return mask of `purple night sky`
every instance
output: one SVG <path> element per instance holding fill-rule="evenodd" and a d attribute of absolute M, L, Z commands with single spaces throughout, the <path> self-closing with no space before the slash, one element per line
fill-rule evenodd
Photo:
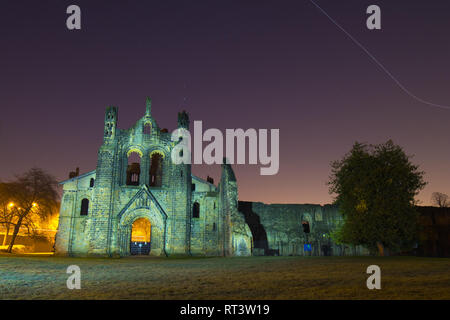
<path fill-rule="evenodd" d="M 342 158 L 356 140 L 371 143 L 380 143 L 390 139 L 401 146 L 426 173 L 427 186 L 419 196 L 423 204 L 429 204 L 431 192 L 438 191 L 450 194 L 450 129 L 450 111 L 424 105 L 407 95 L 358 47 L 308 0 L 281 1 L 38 1 L 2 0 L 0 7 L 0 148 L 1 152 L 0 179 L 6 180 L 35 166 L 42 167 L 63 181 L 77 165 L 82 173 L 95 169 L 98 149 L 102 141 L 105 108 L 109 105 L 119 106 L 119 128 L 128 128 L 145 113 L 145 96 L 152 96 L 152 113 L 161 128 L 175 129 L 178 111 L 185 109 L 190 113 L 191 122 L 202 119 L 204 130 L 208 128 L 280 128 L 280 172 L 274 176 L 259 176 L 259 166 L 234 166 L 238 182 L 240 199 L 270 203 L 328 203 L 332 201 L 326 182 L 330 173 L 330 161 Z M 414 94 L 429 101 L 450 106 L 450 41 L 450 4 L 448 0 L 425 1 L 397 0 L 316 0 L 329 14 L 366 47 Z M 69 31 L 66 27 L 66 7 L 71 4 L 80 5 L 82 13 L 82 31 Z M 382 31 L 371 31 L 366 28 L 366 7 L 375 3 L 382 9 Z M 193 172 L 201 177 L 213 176 L 218 183 L 220 166 L 193 166 Z"/>

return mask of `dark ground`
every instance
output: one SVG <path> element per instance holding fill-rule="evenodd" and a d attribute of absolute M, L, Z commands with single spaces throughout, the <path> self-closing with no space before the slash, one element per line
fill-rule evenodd
<path fill-rule="evenodd" d="M 0 257 L 0 299 L 7 299 L 450 299 L 450 259 L 443 258 L 395 257 L 246 257 L 224 258 L 160 258 L 136 257 L 117 259 L 44 257 L 45 256 L 10 256 L 3 254 Z M 369 290 L 366 286 L 367 275 L 366 268 L 371 264 L 379 265 L 381 269 L 381 290 Z M 81 268 L 81 290 L 68 290 L 65 282 L 69 276 L 66 272 L 67 266 L 75 264 Z"/>

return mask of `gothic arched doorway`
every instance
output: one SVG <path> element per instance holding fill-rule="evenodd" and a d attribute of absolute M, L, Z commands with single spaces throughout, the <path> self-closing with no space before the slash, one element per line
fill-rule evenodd
<path fill-rule="evenodd" d="M 118 229 L 119 233 L 118 237 L 119 251 L 121 256 L 126 256 L 134 253 L 132 251 L 135 241 L 137 246 L 140 244 L 136 242 L 142 242 L 142 246 L 145 245 L 146 240 L 150 240 L 150 249 L 147 254 L 155 256 L 165 255 L 166 221 L 165 215 L 161 214 L 154 206 L 151 207 L 134 209 L 129 211 L 125 211 L 120 217 Z M 136 229 L 134 237 L 132 232 Z"/>
<path fill-rule="evenodd" d="M 151 248 L 151 225 L 150 221 L 146 218 L 138 218 L 133 222 L 132 227 L 131 233 L 130 254 L 133 255 L 149 255 Z"/>

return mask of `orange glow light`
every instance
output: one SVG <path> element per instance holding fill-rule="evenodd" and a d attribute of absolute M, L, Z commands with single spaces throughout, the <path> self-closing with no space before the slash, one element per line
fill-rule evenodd
<path fill-rule="evenodd" d="M 132 239 L 130 239 L 134 242 L 150 242 L 151 238 L 151 226 L 150 221 L 144 218 L 141 218 L 136 220 L 133 224 L 132 229 Z"/>

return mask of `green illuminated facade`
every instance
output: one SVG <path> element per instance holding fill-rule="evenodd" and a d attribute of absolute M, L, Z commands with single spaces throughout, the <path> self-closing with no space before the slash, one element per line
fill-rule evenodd
<path fill-rule="evenodd" d="M 171 162 L 171 152 L 177 142 L 171 141 L 171 133 L 159 127 L 151 114 L 151 100 L 147 99 L 145 115 L 132 127 L 126 130 L 117 128 L 118 107 L 108 107 L 105 114 L 103 143 L 99 149 L 96 170 L 81 175 L 75 174 L 68 180 L 62 182 L 63 190 L 55 249 L 57 255 L 82 256 L 105 256 L 116 257 L 130 255 L 131 235 L 133 222 L 141 218 L 148 219 L 151 225 L 151 255 L 160 256 L 187 255 L 221 256 L 277 254 L 282 255 L 335 255 L 364 253 L 361 248 L 344 248 L 333 243 L 328 235 L 340 218 L 337 208 L 333 206 L 307 205 L 269 205 L 261 203 L 239 202 L 236 178 L 230 165 L 222 165 L 221 179 L 217 187 L 211 179 L 204 180 L 191 174 L 191 165 L 185 164 L 176 165 Z M 178 128 L 189 129 L 189 117 L 185 111 L 178 113 Z M 305 244 L 310 244 L 312 251 L 305 251 Z"/>

